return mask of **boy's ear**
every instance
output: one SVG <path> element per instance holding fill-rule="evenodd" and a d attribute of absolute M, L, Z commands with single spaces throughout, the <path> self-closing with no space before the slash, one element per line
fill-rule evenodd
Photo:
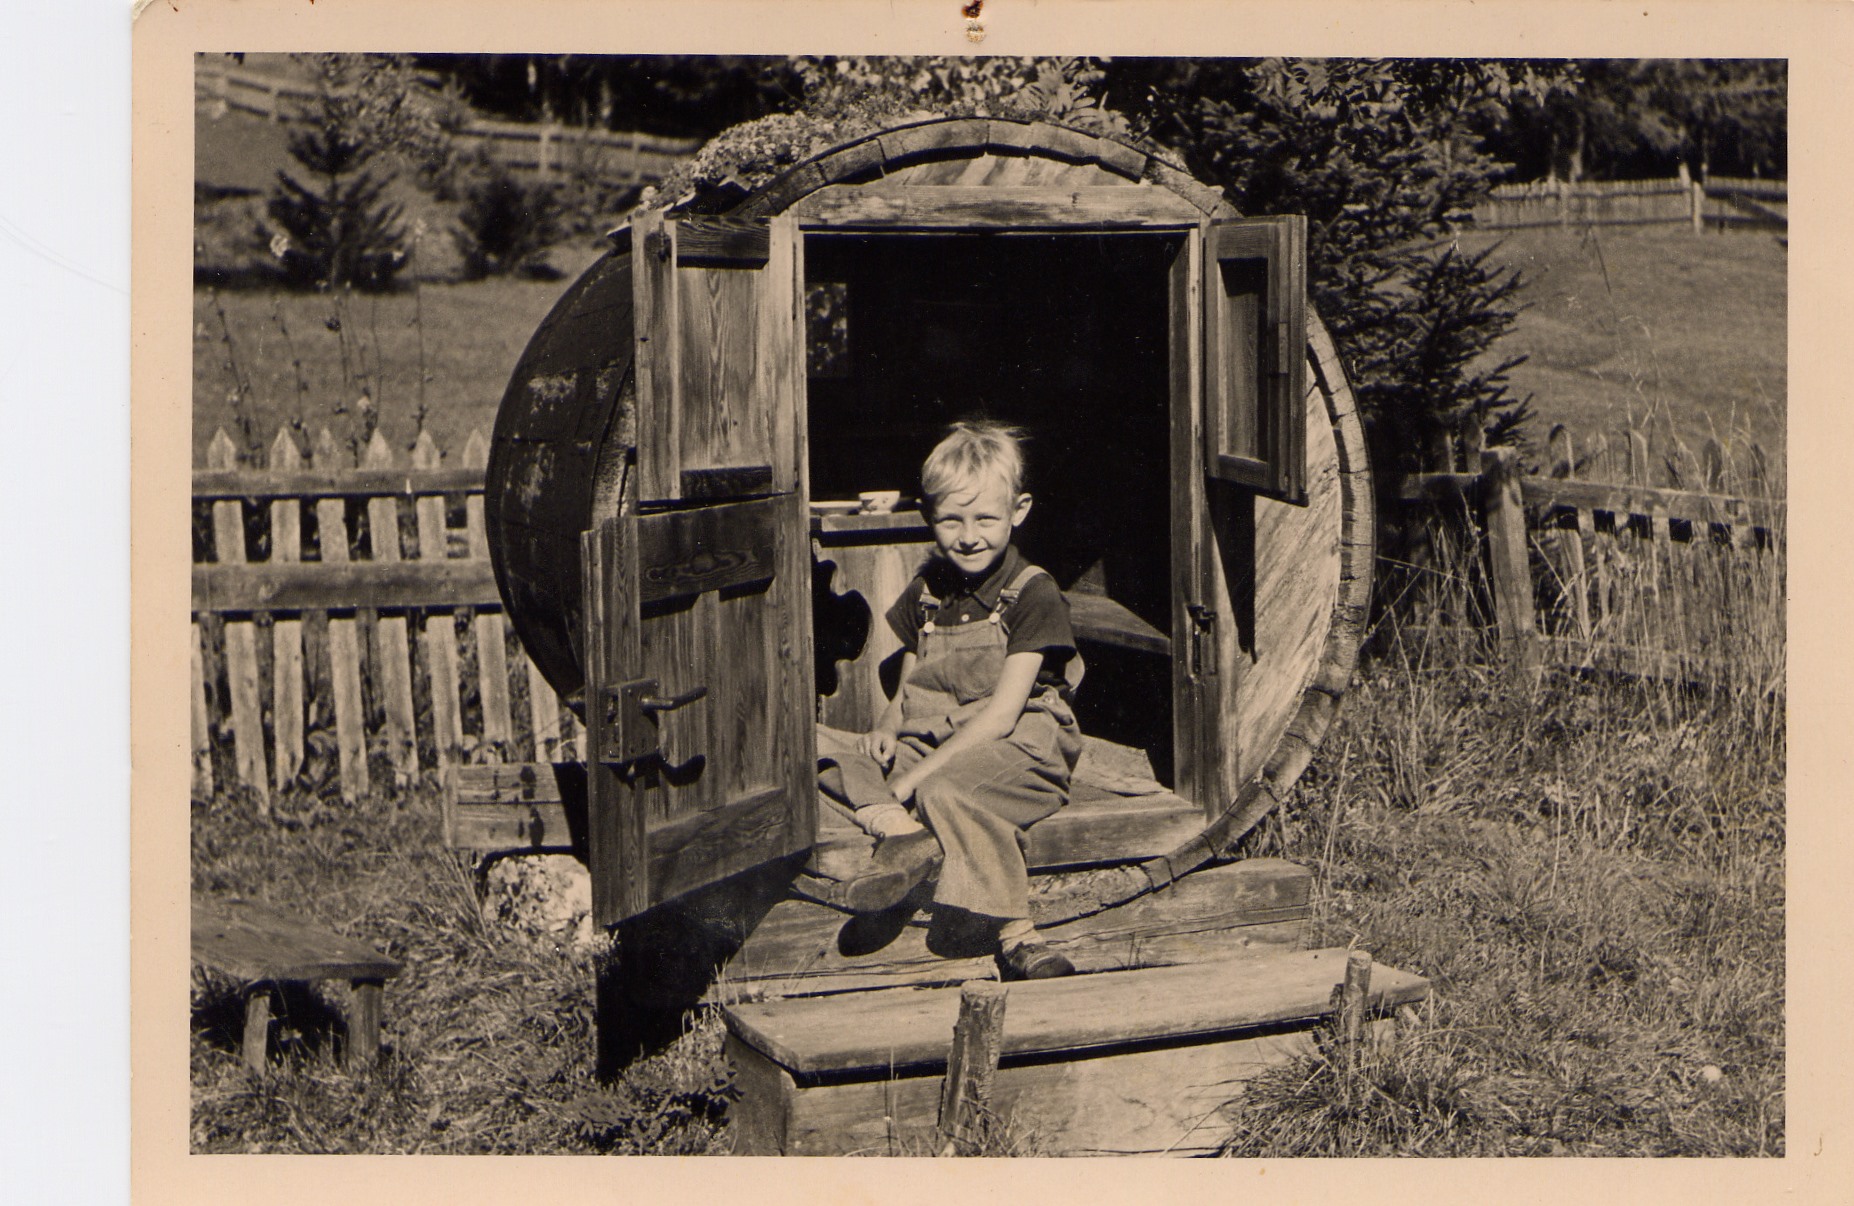
<path fill-rule="evenodd" d="M 1029 514 L 1033 500 L 1029 493 L 1020 493 L 1015 503 L 1012 516 L 1012 526 L 1015 527 L 1022 524 Z"/>

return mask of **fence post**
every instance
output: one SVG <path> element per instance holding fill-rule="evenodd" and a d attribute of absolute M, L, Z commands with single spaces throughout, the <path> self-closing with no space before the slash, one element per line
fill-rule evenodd
<path fill-rule="evenodd" d="M 1526 528 L 1518 474 L 1516 449 L 1500 447 L 1483 451 L 1480 459 L 1483 519 L 1487 535 L 1490 577 L 1494 592 L 1495 611 L 1502 652 L 1511 667 L 1529 675 L 1539 667 L 1531 578 L 1528 564 Z"/>

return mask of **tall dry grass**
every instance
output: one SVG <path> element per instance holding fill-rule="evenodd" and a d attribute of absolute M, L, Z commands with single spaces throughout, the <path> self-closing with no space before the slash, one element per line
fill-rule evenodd
<path fill-rule="evenodd" d="M 1392 568 L 1391 597 L 1353 691 L 1292 806 L 1270 820 L 1248 846 L 1309 863 L 1316 871 L 1316 925 L 1323 943 L 1354 944 L 1430 978 L 1435 996 L 1419 1021 L 1354 1067 L 1316 1056 L 1263 1076 L 1240 1098 L 1227 1152 L 1242 1155 L 1781 1155 L 1784 1149 L 1784 550 L 1780 533 L 1763 547 L 1695 544 L 1690 564 L 1670 573 L 1665 550 L 1623 533 L 1609 574 L 1598 652 L 1630 644 L 1662 655 L 1629 663 L 1663 673 L 1620 673 L 1602 656 L 1528 677 L 1498 663 L 1471 528 L 1439 523 L 1420 563 Z"/>

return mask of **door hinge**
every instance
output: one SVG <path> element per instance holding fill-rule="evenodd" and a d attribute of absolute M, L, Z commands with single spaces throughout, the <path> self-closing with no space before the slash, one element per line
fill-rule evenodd
<path fill-rule="evenodd" d="M 1203 604 L 1191 603 L 1187 608 L 1192 624 L 1190 647 L 1190 672 L 1193 678 L 1217 675 L 1217 663 L 1215 637 L 1216 612 Z"/>

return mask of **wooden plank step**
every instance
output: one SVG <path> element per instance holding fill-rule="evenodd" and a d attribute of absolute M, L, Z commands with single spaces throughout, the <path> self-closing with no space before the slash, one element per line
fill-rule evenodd
<path fill-rule="evenodd" d="M 1114 972 L 1011 984 L 1006 1016 L 1002 1059 L 1007 1062 L 1166 1041 L 1205 1040 L 1268 1027 L 1310 1023 L 1328 1014 L 1333 988 L 1343 981 L 1347 950 L 1334 948 L 1208 963 Z M 887 1076 L 902 1070 L 926 1072 L 943 1067 L 960 1000 L 957 988 L 889 989 L 824 997 L 791 998 L 730 1006 L 723 1013 L 730 1033 L 798 1078 Z M 1424 978 L 1383 965 L 1372 966 L 1368 1009 L 1379 1014 L 1424 998 L 1429 988 Z"/>
<path fill-rule="evenodd" d="M 191 907 L 191 942 L 193 959 L 244 982 L 333 979 L 379 980 L 398 976 L 402 966 L 360 942 L 344 938 L 324 928 L 239 898 L 216 899 L 194 896 Z"/>
<path fill-rule="evenodd" d="M 459 766 L 444 800 L 446 841 L 454 848 L 493 852 L 583 852 L 585 795 L 583 767 L 575 762 Z M 1171 851 L 1203 830 L 1202 810 L 1171 792 L 1132 797 L 1117 795 L 1085 781 L 1077 782 L 1071 804 L 1029 830 L 1027 860 L 1032 870 L 1093 865 L 1149 858 Z M 874 841 L 831 808 L 822 806 L 820 839 L 807 870 L 824 878 L 841 880 L 854 874 L 865 862 Z"/>
<path fill-rule="evenodd" d="M 1039 880 L 1032 901 L 1032 916 L 1042 925 L 1037 939 L 1064 954 L 1084 972 L 1210 962 L 1273 951 L 1294 950 L 1302 944 L 1309 913 L 1311 874 L 1305 867 L 1279 859 L 1251 859 L 1199 871 L 1125 905 L 1084 916 L 1086 887 L 1065 876 Z M 997 974 L 993 957 L 969 940 L 962 951 L 920 913 L 907 924 L 884 932 L 878 919 L 857 919 L 812 901 L 793 899 L 775 905 L 748 935 L 709 993 L 711 1000 L 731 1002 L 775 996 L 823 994 L 891 987 L 951 985 Z"/>

